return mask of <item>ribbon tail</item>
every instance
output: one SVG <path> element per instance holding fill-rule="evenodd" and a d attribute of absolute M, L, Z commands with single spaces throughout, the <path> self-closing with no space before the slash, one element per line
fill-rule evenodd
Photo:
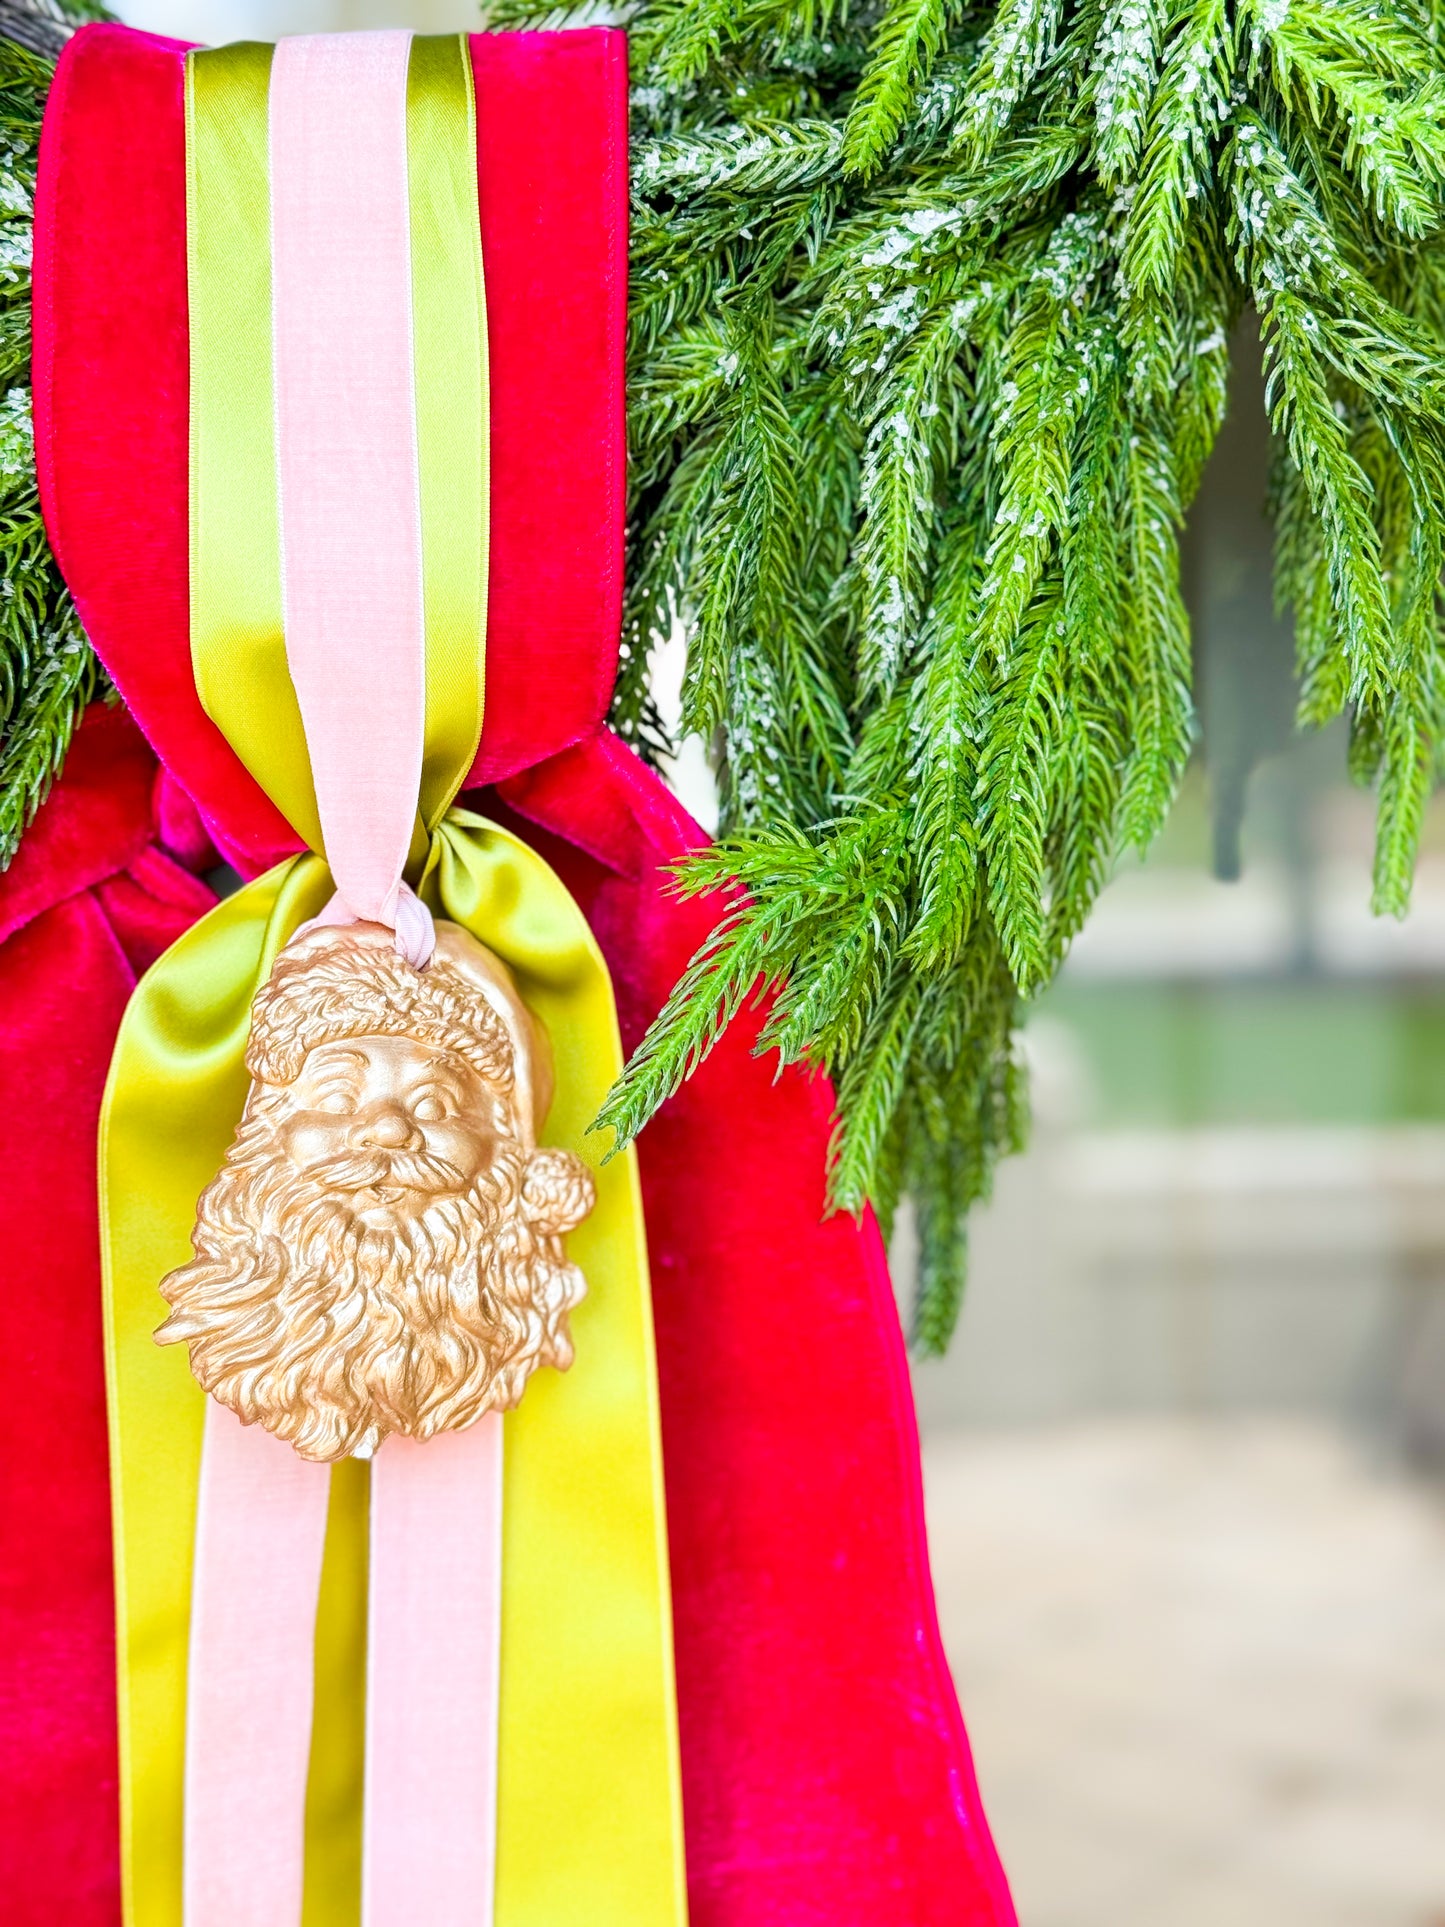
<path fill-rule="evenodd" d="M 186 1759 L 184 1869 L 184 1919 L 201 1927 L 287 1927 L 300 1921 L 303 1889 L 305 1796 L 311 1739 L 314 1636 L 330 1486 L 330 1467 L 303 1461 L 284 1443 L 258 1427 L 245 1427 L 229 1409 L 207 1400 L 193 1583 Z"/>
<path fill-rule="evenodd" d="M 373 1463 L 363 1910 L 364 1927 L 490 1927 L 494 1917 L 501 1598 L 502 1417 L 491 1412 L 465 1431 L 442 1434 L 424 1443 L 397 1436 L 385 1441 Z"/>

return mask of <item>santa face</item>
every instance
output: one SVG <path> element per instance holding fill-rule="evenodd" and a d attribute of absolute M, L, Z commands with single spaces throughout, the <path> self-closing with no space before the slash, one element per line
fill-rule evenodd
<path fill-rule="evenodd" d="M 585 1218 L 596 1197 L 590 1172 L 571 1151 L 534 1146 L 539 1054 L 536 1027 L 501 964 L 465 933 L 440 925 L 437 956 L 424 974 L 398 959 L 389 932 L 369 927 L 315 930 L 284 951 L 255 1001 L 247 1062 L 253 1082 L 225 1164 L 199 1200 L 192 1261 L 167 1275 L 160 1288 L 172 1309 L 156 1338 L 187 1345 L 198 1382 L 248 1423 L 260 1423 L 312 1460 L 369 1454 L 392 1432 L 422 1439 L 515 1404 L 535 1368 L 571 1364 L 568 1314 L 586 1293 L 583 1277 L 564 1251 L 563 1235 Z"/>
<path fill-rule="evenodd" d="M 278 1134 L 296 1173 L 330 1195 L 343 1194 L 359 1222 L 378 1230 L 414 1219 L 439 1198 L 465 1194 L 495 1161 L 499 1140 L 515 1136 L 506 1100 L 458 1055 L 403 1036 L 353 1038 L 311 1050 L 290 1090 L 287 1112 Z"/>

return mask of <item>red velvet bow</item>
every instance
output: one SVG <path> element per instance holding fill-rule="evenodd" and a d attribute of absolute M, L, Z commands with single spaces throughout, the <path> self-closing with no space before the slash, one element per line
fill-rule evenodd
<path fill-rule="evenodd" d="M 693 1927 L 965 1927 L 1015 1918 L 981 1809 L 930 1596 L 912 1396 L 877 1226 L 822 1216 L 831 1091 L 793 1070 L 779 1079 L 751 1053 L 761 1016 L 747 1014 L 640 1140 L 658 1335 Z M 484 806 L 523 827 L 577 895 L 607 956 L 631 1048 L 717 913 L 667 896 L 666 869 L 700 835 L 649 771 L 600 726 L 615 672 L 622 520 L 625 46 L 620 34 L 590 32 L 474 37 L 492 373 L 493 534 L 486 721 L 475 781 L 501 783 Z M 205 893 L 170 865 L 172 896 L 149 882 L 143 942 L 119 914 L 151 839 L 148 758 L 118 716 L 83 731 L 69 771 L 0 894 L 20 923 L 0 950 L 9 1075 L 0 1120 L 11 1381 L 29 1389 L 0 1402 L 0 1479 L 9 1480 L 0 1662 L 10 1673 L 0 1712 L 0 1886 L 10 1927 L 112 1927 L 118 1917 L 96 1239 L 93 1133 L 105 1063 L 133 969 L 198 912 Z M 149 738 L 240 866 L 257 871 L 296 842 L 198 707 L 186 646 L 187 379 L 180 48 L 106 25 L 80 33 L 62 60 L 46 124 L 37 220 L 35 420 L 48 525 L 90 633 Z M 72 882 L 47 910 L 45 876 Z"/>

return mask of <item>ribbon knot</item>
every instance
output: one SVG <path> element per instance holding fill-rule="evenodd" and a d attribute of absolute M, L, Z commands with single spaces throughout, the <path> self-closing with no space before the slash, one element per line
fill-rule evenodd
<path fill-rule="evenodd" d="M 435 924 L 430 910 L 404 880 L 398 880 L 374 908 L 355 906 L 338 888 L 321 912 L 298 929 L 296 937 L 315 927 L 338 927 L 360 922 L 378 923 L 393 929 L 397 953 L 416 969 L 424 971 L 434 954 L 436 942 Z"/>

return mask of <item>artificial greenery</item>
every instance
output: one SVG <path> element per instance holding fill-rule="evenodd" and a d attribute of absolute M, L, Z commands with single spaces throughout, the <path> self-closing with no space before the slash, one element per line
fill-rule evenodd
<path fill-rule="evenodd" d="M 837 1078 L 840 1115 L 831 1188 L 839 1206 L 916 1204 L 923 1252 L 915 1337 L 926 1352 L 946 1345 L 962 1292 L 967 1212 L 1026 1123 L 1014 1035 L 1022 1002 L 1050 980 L 1121 849 L 1146 847 L 1166 813 L 1193 743 L 1188 619 L 1179 592 L 1178 533 L 1225 410 L 1229 338 L 1247 305 L 1256 309 L 1267 356 L 1279 597 L 1295 614 L 1303 721 L 1350 717 L 1353 772 L 1379 790 L 1376 907 L 1401 913 L 1441 740 L 1439 579 L 1445 487 L 1445 280 L 1439 238 L 1445 166 L 1444 0 L 896 0 L 645 0 L 621 12 L 633 35 L 630 588 L 615 722 L 643 746 L 656 746 L 646 658 L 676 618 L 688 629 L 685 724 L 717 741 L 724 791 L 724 839 L 684 868 L 680 888 L 732 890 L 731 907 L 645 1039 L 603 1117 L 631 1137 L 759 984 L 774 989 L 764 1044 Z M 0 520 L 8 567 L 2 823 L 19 825 L 54 766 L 90 673 L 39 529 L 23 439 L 24 269 L 17 257 L 4 299 L 13 453 Z M 0 86 L 10 143 L 7 243 L 18 257 L 27 220 L 40 70 L 5 51 Z M 538 19 L 541 0 L 504 0 L 491 21 Z"/>
<path fill-rule="evenodd" d="M 620 720 L 642 729 L 646 654 L 676 615 L 688 630 L 685 723 L 721 745 L 725 836 L 683 871 L 684 890 L 744 885 L 634 1058 L 604 1116 L 629 1137 L 690 1070 L 758 981 L 775 987 L 765 1042 L 836 1077 L 841 1112 L 831 1188 L 842 1207 L 916 1200 L 924 1259 L 914 1335 L 925 1352 L 946 1344 L 962 1295 L 966 1213 L 1025 1126 L 1014 1034 L 1021 1003 L 1051 979 L 1121 849 L 1147 847 L 1168 809 L 1193 741 L 1189 626 L 1179 590 L 1179 530 L 1225 410 L 1229 337 L 1254 306 L 1267 354 L 1278 591 L 1295 615 L 1303 722 L 1349 714 L 1354 774 L 1379 790 L 1376 907 L 1402 913 L 1441 738 L 1439 577 L 1445 488 L 1445 275 L 1439 241 L 1445 161 L 1443 0 L 936 0 L 643 0 L 626 14 L 633 50 L 630 590 Z"/>

